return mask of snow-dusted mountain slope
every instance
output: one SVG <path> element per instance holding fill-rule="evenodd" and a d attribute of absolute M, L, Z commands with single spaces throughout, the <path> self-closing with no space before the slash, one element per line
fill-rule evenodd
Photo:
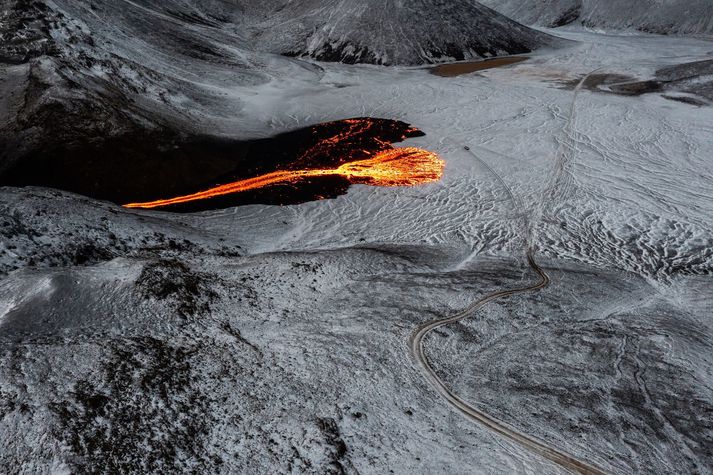
<path fill-rule="evenodd" d="M 241 100 L 234 91 L 288 76 L 293 80 L 314 74 L 314 67 L 269 54 L 254 55 L 242 47 L 243 42 L 225 15 L 232 10 L 226 7 L 209 15 L 172 2 L 93 1 L 28 2 L 11 0 L 2 12 L 0 54 L 5 59 L 0 65 L 2 80 L 0 99 L 0 171 L 12 161 L 35 151 L 75 143 L 96 143 L 118 137 L 131 137 L 137 143 L 169 141 L 182 132 L 198 135 L 209 130 L 216 134 L 216 123 L 223 123 L 223 128 L 250 134 L 250 125 L 240 118 Z"/>
<path fill-rule="evenodd" d="M 320 60 L 356 63 L 395 64 L 410 65 L 526 52 L 555 42 L 554 38 L 521 25 L 472 0 L 454 0 L 446 2 L 435 0 L 314 0 L 287 3 L 283 0 L 274 2 L 277 6 L 264 22 L 254 25 L 255 44 L 263 49 L 298 56 L 308 56 Z"/>
<path fill-rule="evenodd" d="M 532 0 L 481 0 L 482 3 L 524 24 L 551 27 L 557 27 L 570 24 L 577 24 L 596 29 L 615 30 L 629 29 L 661 34 L 713 34 L 713 3 L 707 0 Z"/>

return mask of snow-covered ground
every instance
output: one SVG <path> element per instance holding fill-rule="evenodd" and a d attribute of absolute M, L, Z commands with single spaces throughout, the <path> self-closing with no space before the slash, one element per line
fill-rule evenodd
<path fill-rule="evenodd" d="M 223 134 L 241 120 L 247 123 L 238 133 L 262 136 L 319 122 L 357 116 L 402 119 L 428 134 L 407 143 L 439 152 L 448 163 L 443 181 L 426 187 L 389 189 L 355 186 L 341 198 L 292 206 L 254 206 L 190 215 L 131 211 L 58 191 L 1 188 L 2 241 L 0 299 L 0 468 L 27 473 L 101 469 L 106 470 L 312 473 L 559 473 L 558 467 L 464 419 L 433 392 L 409 358 L 407 339 L 417 324 L 457 311 L 488 292 L 534 280 L 524 260 L 524 230 L 530 225 L 539 260 L 554 281 L 547 290 L 490 304 L 470 320 L 427 337 L 428 354 L 441 376 L 465 400 L 528 433 L 613 473 L 712 473 L 713 447 L 713 285 L 713 108 L 673 100 L 658 93 L 628 96 L 573 86 L 592 72 L 650 80 L 661 67 L 713 58 L 713 43 L 698 39 L 566 33 L 578 43 L 559 51 L 543 51 L 516 65 L 453 78 L 438 77 L 423 69 L 290 62 L 298 73 L 228 90 L 225 82 L 210 84 L 215 96 L 225 95 L 221 116 L 239 101 L 239 117 L 216 131 Z M 564 171 L 553 181 L 556 164 Z"/>

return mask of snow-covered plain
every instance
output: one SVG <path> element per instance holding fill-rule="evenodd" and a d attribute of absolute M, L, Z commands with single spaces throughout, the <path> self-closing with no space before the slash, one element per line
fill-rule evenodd
<path fill-rule="evenodd" d="M 535 279 L 524 261 L 524 230 L 531 225 L 539 261 L 554 280 L 549 289 L 489 304 L 472 319 L 433 334 L 426 340 L 429 356 L 443 379 L 469 402 L 522 430 L 612 473 L 713 473 L 713 285 L 713 108 L 667 99 L 660 93 L 626 96 L 583 88 L 576 96 L 573 85 L 592 72 L 650 80 L 661 67 L 713 58 L 713 43 L 696 39 L 566 33 L 576 44 L 558 51 L 543 51 L 516 65 L 453 78 L 440 78 L 423 69 L 274 61 L 274 79 L 241 87 L 210 83 L 212 93 L 226 98 L 220 114 L 228 116 L 231 104 L 241 104 L 235 118 L 215 131 L 227 135 L 231 126 L 247 123 L 234 133 L 266 135 L 319 122 L 358 116 L 394 118 L 413 124 L 428 134 L 407 143 L 439 152 L 448 163 L 443 181 L 425 187 L 392 189 L 357 186 L 338 199 L 282 207 L 254 206 L 190 215 L 132 211 L 54 190 L 3 188 L 0 303 L 0 468 L 24 473 L 103 470 L 292 473 L 560 473 L 560 468 L 460 417 L 433 392 L 409 358 L 407 340 L 416 324 L 455 312 L 489 292 Z M 564 172 L 552 180 L 556 163 Z"/>

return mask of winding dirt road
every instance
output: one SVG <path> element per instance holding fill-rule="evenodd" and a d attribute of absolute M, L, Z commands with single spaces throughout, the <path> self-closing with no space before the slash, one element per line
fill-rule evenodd
<path fill-rule="evenodd" d="M 473 421 L 483 425 L 488 429 L 521 445 L 530 451 L 540 455 L 565 468 L 580 473 L 590 475 L 605 475 L 604 471 L 588 463 L 582 461 L 533 437 L 523 433 L 503 422 L 473 407 L 449 389 L 430 364 L 424 350 L 424 338 L 431 332 L 443 326 L 457 322 L 471 316 L 482 307 L 495 300 L 522 293 L 538 291 L 548 286 L 550 282 L 549 277 L 534 259 L 534 253 L 533 249 L 528 249 L 527 256 L 528 263 L 532 269 L 539 277 L 538 281 L 525 287 L 500 291 L 487 295 L 455 315 L 426 323 L 416 328 L 409 339 L 409 345 L 411 353 L 426 378 L 439 394 L 445 398 L 451 406 Z"/>

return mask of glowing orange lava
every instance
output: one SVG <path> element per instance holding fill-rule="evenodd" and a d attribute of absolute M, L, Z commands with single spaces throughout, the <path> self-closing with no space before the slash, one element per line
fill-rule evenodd
<path fill-rule="evenodd" d="M 214 187 L 204 191 L 178 197 L 147 202 L 125 204 L 125 208 L 156 208 L 212 198 L 219 196 L 247 191 L 282 183 L 296 183 L 303 178 L 325 176 L 342 176 L 354 184 L 365 184 L 375 186 L 413 186 L 438 181 L 442 176 L 445 163 L 437 154 L 414 147 L 405 148 L 391 148 L 377 153 L 369 158 L 343 164 L 337 168 L 329 169 L 286 170 L 273 172 L 256 177 Z"/>

